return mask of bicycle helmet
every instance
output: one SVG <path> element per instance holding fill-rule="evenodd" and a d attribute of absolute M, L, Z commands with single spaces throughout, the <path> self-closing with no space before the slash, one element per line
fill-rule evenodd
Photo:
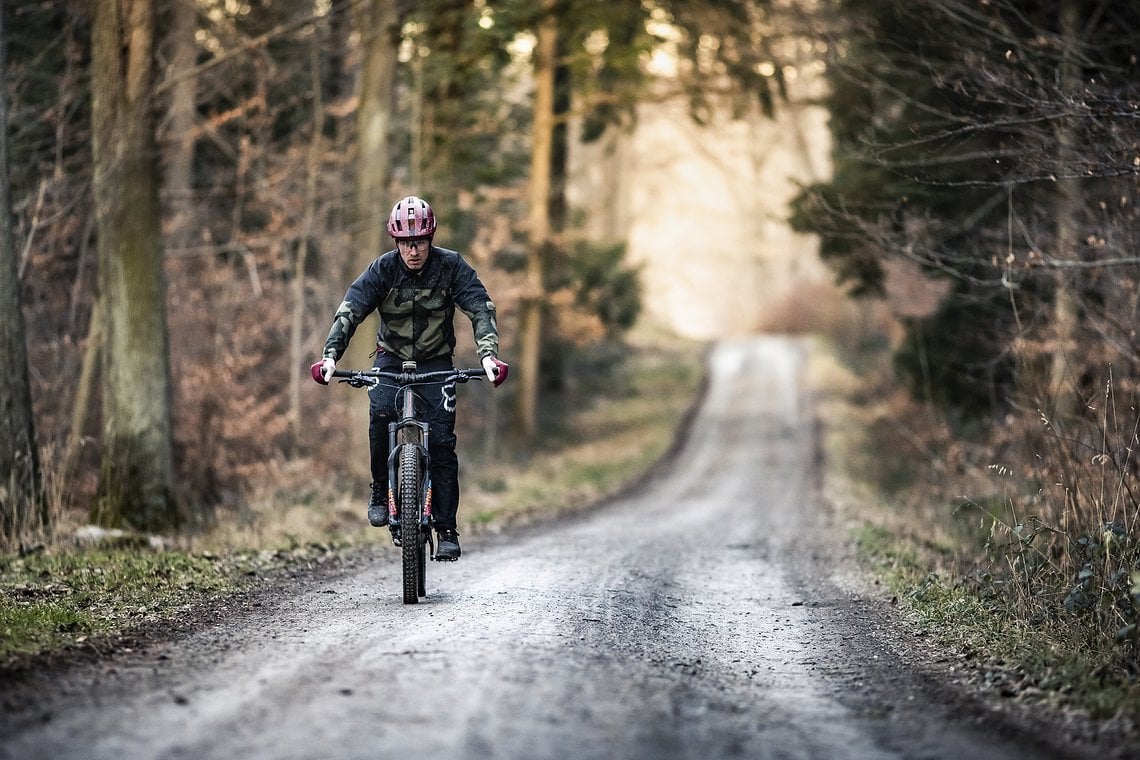
<path fill-rule="evenodd" d="M 393 239 L 402 239 L 424 237 L 432 237 L 436 228 L 436 222 L 434 212 L 427 202 L 417 196 L 407 196 L 396 203 L 391 212 L 387 224 L 387 230 Z"/>

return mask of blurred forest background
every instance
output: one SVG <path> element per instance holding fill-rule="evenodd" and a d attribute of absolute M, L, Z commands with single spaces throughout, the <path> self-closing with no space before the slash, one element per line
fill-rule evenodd
<path fill-rule="evenodd" d="M 825 115 L 816 103 L 827 44 L 812 38 L 799 6 L 744 2 L 623 3 L 348 0 L 341 2 L 20 2 L 4 4 L 12 259 L 24 321 L 11 323 L 12 343 L 25 345 L 33 411 L 9 456 L 40 475 L 13 476 L 13 496 L 39 479 L 26 502 L 110 525 L 160 531 L 208 523 L 260 479 L 304 479 L 305 466 L 338 470 L 350 489 L 366 478 L 361 398 L 318 388 L 306 377 L 346 286 L 371 259 L 391 246 L 382 228 L 393 200 L 411 192 L 430 199 L 442 224 L 436 242 L 462 251 L 475 264 L 499 305 L 504 357 L 515 365 L 514 379 L 494 397 L 472 388 L 467 424 L 502 428 L 510 443 L 488 442 L 506 456 L 535 435 L 543 412 L 567 405 L 574 361 L 615 343 L 643 316 L 653 332 L 699 338 L 753 330 L 782 312 L 795 278 L 764 271 L 770 259 L 841 300 L 815 256 L 812 238 L 791 233 L 783 219 L 794 187 L 778 139 L 804 167 L 826 163 Z M 14 509 L 15 499 L 4 502 L 8 536 L 52 519 L 42 508 Z M 366 366 L 372 341 L 357 338 L 343 366 Z M 792 100 L 790 87 L 799 69 L 818 83 Z M 467 339 L 456 360 L 475 359 Z"/>
<path fill-rule="evenodd" d="M 1138 184 L 1140 176 L 1140 7 L 1106 0 L 421 0 L 12 0 L 3 4 L 4 88 L 2 339 L 3 533 L 11 546 L 67 513 L 152 531 L 201 525 L 238 506 L 254 482 L 302 483 L 338 466 L 349 487 L 365 480 L 360 402 L 306 380 L 347 282 L 387 245 L 382 226 L 393 200 L 411 192 L 428 198 L 442 221 L 436 242 L 465 252 L 498 301 L 505 357 L 518 372 L 500 394 L 468 393 L 466 420 L 495 420 L 512 442 L 485 440 L 485 447 L 521 456 L 547 413 L 573 400 L 576 363 L 598 368 L 635 329 L 664 342 L 777 329 L 826 335 L 857 381 L 862 414 L 848 454 L 850 471 L 901 504 L 896 524 L 956 568 L 987 568 L 972 578 L 982 597 L 1015 600 L 1035 626 L 1069 616 L 1089 623 L 1071 635 L 1136 660 L 1140 550 L 1137 538 Z M 370 345 L 358 339 L 346 364 L 364 365 Z"/>

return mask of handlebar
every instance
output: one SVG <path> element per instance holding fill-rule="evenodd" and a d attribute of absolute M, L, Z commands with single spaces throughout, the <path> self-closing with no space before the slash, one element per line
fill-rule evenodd
<path fill-rule="evenodd" d="M 436 382 L 451 382 L 464 383 L 470 380 L 485 380 L 485 371 L 481 368 L 454 369 L 426 372 L 385 371 L 376 369 L 362 370 L 334 370 L 332 376 L 353 387 L 376 387 L 382 379 L 393 381 L 402 386 L 406 386 Z"/>

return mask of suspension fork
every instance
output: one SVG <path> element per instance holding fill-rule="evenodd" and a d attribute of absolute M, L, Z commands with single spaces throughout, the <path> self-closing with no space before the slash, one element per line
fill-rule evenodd
<path fill-rule="evenodd" d="M 432 492 L 430 472 L 429 435 L 429 424 L 416 418 L 415 395 L 409 387 L 404 387 L 403 392 L 401 419 L 396 422 L 389 423 L 389 453 L 388 462 L 389 484 L 387 497 L 390 526 L 398 527 L 400 523 L 396 497 L 396 489 L 399 482 L 397 473 L 401 450 L 405 446 L 413 446 L 417 448 L 422 466 L 421 470 L 422 474 L 417 501 L 422 507 L 420 517 L 421 527 L 426 530 L 430 523 L 432 512 Z M 415 373 L 415 363 L 406 362 L 403 368 L 406 373 Z"/>

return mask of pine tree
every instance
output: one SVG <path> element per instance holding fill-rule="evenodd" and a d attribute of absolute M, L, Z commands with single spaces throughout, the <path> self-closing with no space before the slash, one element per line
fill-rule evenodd
<path fill-rule="evenodd" d="M 1135 240 L 1133 203 L 1135 167 L 1126 166 L 1137 92 L 1136 61 L 1138 10 L 1077 0 L 1063 6 L 1081 22 L 1067 21 L 1055 3 L 990 2 L 984 5 L 948 0 L 911 3 L 845 0 L 836 4 L 838 17 L 849 22 L 833 44 L 830 106 L 835 144 L 835 177 L 800 196 L 795 220 L 799 227 L 822 235 L 822 256 L 857 294 L 882 292 L 885 262 L 895 256 L 919 263 L 929 275 L 947 281 L 951 291 L 936 314 L 911 324 L 911 335 L 898 359 L 915 384 L 946 405 L 973 415 L 1002 415 L 1011 405 L 1032 404 L 1048 409 L 1057 400 L 1058 376 L 1065 374 L 1071 387 L 1079 387 L 1091 354 L 1081 348 L 1110 341 L 1123 347 L 1135 345 L 1135 337 L 1118 328 L 1132 317 L 1105 312 L 1136 279 L 1136 262 L 1124 254 Z M 1088 244 L 1102 233 L 1107 244 L 1097 251 Z M 1132 363 L 1136 352 L 1125 350 L 1117 358 Z"/>

